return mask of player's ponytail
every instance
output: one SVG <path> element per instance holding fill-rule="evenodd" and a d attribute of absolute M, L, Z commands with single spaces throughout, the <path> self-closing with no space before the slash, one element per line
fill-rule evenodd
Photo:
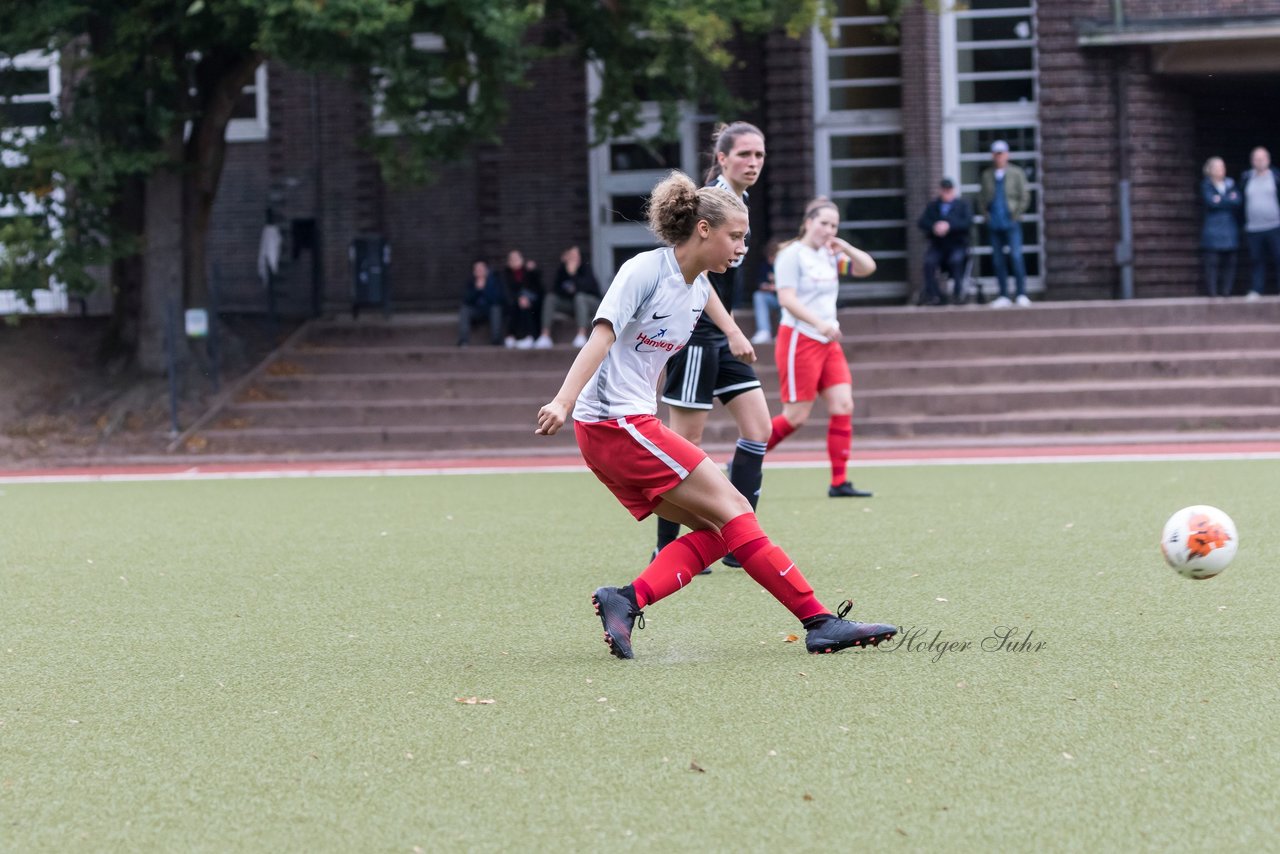
<path fill-rule="evenodd" d="M 708 184 L 716 180 L 722 173 L 718 155 L 723 154 L 727 155 L 731 152 L 736 141 L 739 137 L 748 134 L 754 134 L 764 141 L 764 135 L 760 129 L 753 124 L 743 121 L 736 121 L 730 124 L 718 123 L 712 133 L 712 147 L 710 153 L 711 164 L 703 182 Z"/>
<path fill-rule="evenodd" d="M 673 246 L 683 242 L 692 235 L 698 222 L 706 221 L 711 228 L 722 226 L 732 214 L 748 214 L 745 205 L 733 194 L 717 188 L 698 188 L 688 176 L 678 171 L 674 171 L 655 187 L 649 199 L 648 218 L 650 228 L 662 242 Z"/>

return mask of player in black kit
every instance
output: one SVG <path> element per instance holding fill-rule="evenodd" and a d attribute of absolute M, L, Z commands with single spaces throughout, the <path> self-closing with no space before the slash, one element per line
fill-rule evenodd
<path fill-rule="evenodd" d="M 755 510 L 761 488 L 763 459 L 771 431 L 771 420 L 762 386 L 749 362 L 755 361 L 752 344 L 732 320 L 732 302 L 741 274 L 741 261 L 723 273 L 708 273 L 721 302 L 730 310 L 729 329 L 720 328 L 704 313 L 685 348 L 675 355 L 666 366 L 666 382 L 661 399 L 670 406 L 670 429 L 699 446 L 714 399 L 718 398 L 734 418 L 740 432 L 730 470 L 730 480 Z M 713 139 L 712 164 L 706 177 L 706 185 L 719 187 L 748 202 L 748 189 L 758 181 L 765 158 L 764 134 L 754 125 L 742 121 L 719 127 Z M 659 518 L 657 548 L 658 552 L 679 536 L 679 524 Z M 741 566 L 731 553 L 723 560 L 728 566 Z"/>

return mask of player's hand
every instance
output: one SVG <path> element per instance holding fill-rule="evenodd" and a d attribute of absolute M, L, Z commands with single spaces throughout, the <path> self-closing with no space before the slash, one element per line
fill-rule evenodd
<path fill-rule="evenodd" d="M 820 334 L 832 341 L 838 341 L 842 339 L 842 331 L 837 323 L 833 322 L 823 325 L 819 330 Z"/>
<path fill-rule="evenodd" d="M 754 347 L 746 336 L 740 330 L 727 336 L 729 347 L 732 355 L 741 361 L 747 364 L 753 364 L 757 359 Z"/>
<path fill-rule="evenodd" d="M 558 432 L 567 420 L 568 412 L 568 407 L 557 401 L 552 401 L 542 407 L 539 411 L 537 420 L 538 426 L 534 434 L 550 436 Z"/>

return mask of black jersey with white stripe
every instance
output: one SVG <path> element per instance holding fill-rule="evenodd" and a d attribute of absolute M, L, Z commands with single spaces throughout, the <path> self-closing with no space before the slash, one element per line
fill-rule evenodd
<path fill-rule="evenodd" d="M 742 265 L 746 252 L 743 256 L 724 273 L 710 271 L 706 274 L 713 288 L 725 307 L 729 310 L 736 283 L 740 281 L 742 274 Z M 689 343 L 705 345 L 719 345 L 725 343 L 727 339 L 725 335 L 705 313 L 693 331 Z M 733 189 L 724 176 L 720 175 L 706 186 L 719 188 L 733 194 Z M 749 194 L 744 191 L 740 197 L 743 203 L 747 204 Z M 749 241 L 750 233 L 749 228 L 743 242 Z"/>

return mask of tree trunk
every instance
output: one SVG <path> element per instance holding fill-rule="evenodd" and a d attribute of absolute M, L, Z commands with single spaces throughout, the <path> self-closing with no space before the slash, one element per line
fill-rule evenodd
<path fill-rule="evenodd" d="M 139 336 L 136 365 L 147 373 L 162 373 L 168 368 L 165 328 L 173 322 L 175 352 L 180 361 L 186 354 L 185 336 L 181 332 L 184 254 L 183 199 L 183 177 L 176 167 L 160 167 L 147 178 L 145 196 L 146 212 L 142 291 L 139 303 Z M 180 163 L 181 134 L 181 129 L 165 145 L 173 163 Z"/>
<path fill-rule="evenodd" d="M 225 133 L 241 91 L 252 79 L 262 57 L 256 52 L 231 56 L 208 56 L 197 71 L 199 110 L 184 151 L 183 222 L 184 294 L 188 307 L 208 307 L 207 239 L 212 211 L 225 161 L 226 148 Z"/>
<path fill-rule="evenodd" d="M 139 252 L 112 262 L 109 273 L 109 283 L 113 297 L 111 322 L 100 352 L 101 360 L 111 365 L 130 365 L 134 363 L 138 351 L 141 334 L 141 308 L 144 283 L 143 254 Z M 111 218 L 125 234 L 142 237 L 145 223 L 145 182 L 137 177 L 123 182 L 119 195 L 111 207 Z"/>

